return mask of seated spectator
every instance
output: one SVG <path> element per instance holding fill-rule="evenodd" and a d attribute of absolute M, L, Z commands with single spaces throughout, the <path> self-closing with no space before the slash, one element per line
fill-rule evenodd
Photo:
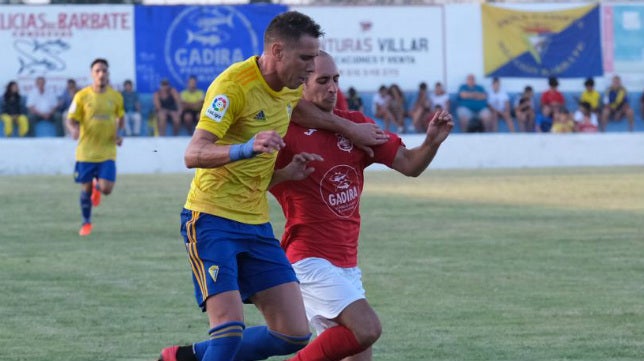
<path fill-rule="evenodd" d="M 482 86 L 476 84 L 474 74 L 469 74 L 466 79 L 466 83 L 460 86 L 457 99 L 458 106 L 456 110 L 459 121 L 461 132 L 480 132 L 485 130 L 484 124 L 490 124 L 491 118 L 491 113 L 487 106 L 487 94 Z"/>
<path fill-rule="evenodd" d="M 173 135 L 177 136 L 179 132 L 181 124 L 180 116 L 181 112 L 181 99 L 178 92 L 172 87 L 167 79 L 162 79 L 159 90 L 154 93 L 153 99 L 155 110 L 157 117 L 157 128 L 159 136 L 166 136 L 166 126 L 169 119 L 172 123 Z"/>
<path fill-rule="evenodd" d="M 65 89 L 58 98 L 58 110 L 61 115 L 61 119 L 67 119 L 68 110 L 72 102 L 74 96 L 79 89 L 78 88 L 75 79 L 67 79 L 67 85 Z M 64 136 L 68 136 L 67 128 L 63 127 Z"/>
<path fill-rule="evenodd" d="M 558 79 L 555 77 L 551 77 L 548 79 L 549 89 L 542 93 L 541 100 L 541 110 L 542 114 L 552 114 L 561 108 L 565 105 L 565 99 L 562 93 L 558 91 Z"/>
<path fill-rule="evenodd" d="M 23 99 L 19 92 L 19 88 L 16 81 L 10 81 L 7 85 L 6 89 L 4 93 L 0 118 L 4 124 L 4 132 L 5 136 L 10 137 L 14 134 L 14 126 L 17 126 L 18 132 L 18 136 L 22 137 L 26 136 L 29 130 L 29 122 L 26 110 L 22 102 Z"/>
<path fill-rule="evenodd" d="M 393 117 L 394 122 L 397 127 L 398 133 L 405 133 L 406 130 L 405 127 L 406 107 L 404 94 L 400 88 L 397 84 L 390 85 L 389 92 L 390 96 L 389 109 Z"/>
<path fill-rule="evenodd" d="M 336 93 L 337 95 L 337 99 L 335 109 L 337 109 L 347 111 L 349 110 L 347 99 L 343 93 L 340 88 L 338 88 Z"/>
<path fill-rule="evenodd" d="M 30 134 L 34 135 L 35 126 L 40 122 L 49 122 L 53 124 L 55 128 L 55 136 L 63 136 L 62 122 L 56 111 L 58 107 L 58 101 L 56 95 L 45 87 L 46 82 L 44 77 L 38 76 L 36 79 L 36 87 L 31 91 L 27 97 L 27 103 Z"/>
<path fill-rule="evenodd" d="M 126 136 L 141 136 L 142 122 L 141 109 L 140 105 L 139 94 L 134 90 L 132 81 L 128 79 L 124 81 L 121 93 L 124 103 L 124 128 Z"/>
<path fill-rule="evenodd" d="M 425 82 L 420 83 L 416 99 L 414 103 L 409 112 L 412 120 L 412 124 L 416 132 L 422 133 L 426 133 L 427 123 L 427 119 L 432 109 L 432 104 L 430 99 L 428 90 L 427 85 Z"/>
<path fill-rule="evenodd" d="M 576 111 L 574 115 L 575 127 L 576 131 L 582 133 L 594 133 L 598 132 L 598 123 L 597 114 L 592 111 L 592 107 L 590 103 L 586 102 L 581 102 L 579 110 Z"/>
<path fill-rule="evenodd" d="M 533 88 L 530 86 L 525 86 L 523 93 L 518 96 L 515 103 L 515 113 L 517 120 L 519 132 L 535 132 L 536 105 Z"/>
<path fill-rule="evenodd" d="M 362 99 L 357 93 L 356 89 L 352 87 L 351 86 L 348 90 L 348 96 L 347 101 L 348 109 L 354 111 L 364 112 L 363 100 Z"/>
<path fill-rule="evenodd" d="M 562 107 L 550 107 L 546 106 L 542 108 L 541 113 L 536 115 L 535 120 L 535 131 L 539 133 L 546 133 L 550 132 L 554 119 L 554 115 L 562 109 Z"/>
<path fill-rule="evenodd" d="M 601 104 L 601 96 L 599 92 L 594 89 L 595 84 L 593 78 L 588 78 L 584 83 L 585 89 L 582 93 L 579 99 L 580 107 L 582 102 L 586 102 L 590 105 L 592 112 L 597 113 L 599 112 L 599 108 Z"/>
<path fill-rule="evenodd" d="M 599 126 L 599 130 L 605 132 L 608 121 L 621 121 L 625 116 L 629 123 L 629 130 L 634 131 L 634 112 L 628 102 L 628 97 L 627 90 L 622 86 L 620 77 L 616 75 L 612 78 L 611 86 L 606 91 L 604 95 L 604 108 L 603 108 Z"/>
<path fill-rule="evenodd" d="M 488 102 L 491 113 L 490 123 L 487 125 L 484 124 L 486 132 L 498 132 L 498 122 L 501 117 L 505 121 L 508 129 L 511 133 L 515 131 L 513 120 L 511 116 L 510 101 L 509 94 L 500 88 L 500 79 L 495 77 L 492 82 L 492 90 L 488 96 Z"/>
<path fill-rule="evenodd" d="M 383 120 L 384 126 L 384 131 L 389 131 L 390 126 L 392 122 L 395 124 L 394 117 L 389 108 L 389 104 L 391 100 L 391 97 L 386 86 L 382 85 L 374 96 L 372 100 L 373 112 L 374 116 Z"/>
<path fill-rule="evenodd" d="M 640 104 L 641 120 L 644 121 L 644 90 L 640 98 Z"/>
<path fill-rule="evenodd" d="M 552 126 L 550 129 L 550 133 L 571 133 L 575 131 L 575 122 L 572 117 L 569 111 L 565 108 L 560 108 L 554 113 Z"/>
<path fill-rule="evenodd" d="M 440 81 L 435 83 L 434 91 L 430 95 L 430 101 L 433 108 L 432 112 L 434 112 L 436 107 L 440 105 L 440 108 L 445 110 L 449 112 L 451 108 L 450 100 L 449 95 L 444 89 Z"/>
<path fill-rule="evenodd" d="M 197 88 L 197 78 L 194 76 L 190 76 L 187 84 L 187 88 L 181 92 L 180 96 L 183 111 L 181 115 L 182 122 L 186 127 L 190 135 L 192 135 L 199 119 L 204 100 L 204 92 Z"/>

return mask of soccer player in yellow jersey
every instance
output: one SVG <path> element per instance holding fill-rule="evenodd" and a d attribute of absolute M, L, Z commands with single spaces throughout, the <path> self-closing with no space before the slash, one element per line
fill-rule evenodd
<path fill-rule="evenodd" d="M 92 206 L 97 206 L 100 201 L 100 193 L 107 195 L 112 192 L 116 178 L 116 146 L 122 144 L 122 138 L 118 135 L 118 131 L 123 125 L 124 108 L 123 99 L 120 93 L 109 86 L 109 72 L 107 60 L 99 58 L 91 63 L 92 84 L 76 93 L 70 106 L 66 124 L 72 138 L 78 141 L 76 152 L 75 181 L 81 184 L 80 204 L 83 221 L 79 234 L 84 237 L 92 232 L 91 214 Z"/>
<path fill-rule="evenodd" d="M 181 231 L 190 260 L 197 303 L 208 314 L 210 339 L 187 346 L 173 346 L 162 349 L 160 361 L 207 361 L 262 360 L 273 355 L 285 355 L 295 352 L 307 344 L 310 334 L 302 299 L 294 271 L 273 233 L 269 218 L 266 192 L 272 179 L 276 154 L 284 145 L 283 138 L 295 107 L 310 115 L 307 127 L 342 131 L 359 138 L 360 131 L 375 143 L 386 142 L 383 132 L 375 127 L 366 127 L 359 131 L 348 126 L 349 120 L 342 121 L 310 104 L 299 105 L 303 83 L 314 69 L 314 59 L 319 53 L 320 27 L 309 17 L 293 10 L 276 16 L 265 31 L 263 54 L 232 65 L 217 77 L 209 87 L 195 132 L 185 152 L 185 165 L 196 170 L 181 216 Z M 314 154 L 298 153 L 286 168 L 289 179 L 302 179 L 313 171 L 308 162 L 322 159 Z M 242 302 L 253 302 L 262 313 L 268 325 L 245 328 Z"/>

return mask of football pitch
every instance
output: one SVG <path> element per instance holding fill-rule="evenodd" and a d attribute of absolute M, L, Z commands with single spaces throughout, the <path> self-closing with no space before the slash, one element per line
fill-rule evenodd
<path fill-rule="evenodd" d="M 431 360 L 545 360 L 644 360 L 644 167 L 510 170 L 429 170 L 420 178 L 406 178 L 392 172 L 368 172 L 361 206 L 362 222 L 360 257 L 368 299 L 381 318 L 384 333 L 374 347 L 374 361 Z M 90 237 L 80 238 L 79 189 L 69 176 L 0 176 L 0 360 L 42 361 L 156 360 L 161 347 L 206 339 L 207 319 L 195 305 L 188 261 L 179 233 L 179 214 L 192 177 L 188 174 L 164 175 L 119 175 L 115 191 L 93 212 L 94 230 Z M 279 237 L 284 223 L 281 212 L 271 196 L 273 226 Z M 257 312 L 250 306 L 246 308 L 247 325 L 262 323 Z"/>

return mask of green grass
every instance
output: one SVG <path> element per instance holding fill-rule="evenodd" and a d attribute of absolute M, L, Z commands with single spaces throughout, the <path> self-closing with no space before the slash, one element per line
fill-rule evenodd
<path fill-rule="evenodd" d="M 361 264 L 368 298 L 382 319 L 384 332 L 374 349 L 374 361 L 416 360 L 643 360 L 644 354 L 644 168 L 585 168 L 579 169 L 434 171 L 413 180 L 393 173 L 369 172 L 362 204 Z M 154 360 L 163 346 L 200 340 L 206 337 L 207 321 L 195 305 L 187 260 L 179 233 L 179 214 L 191 176 L 181 175 L 120 175 L 114 192 L 94 212 L 94 233 L 87 239 L 76 236 L 80 222 L 77 187 L 68 176 L 0 176 L 0 360 L 92 361 L 97 360 Z M 282 214 L 273 201 L 272 215 L 277 234 L 281 234 Z M 246 310 L 248 325 L 262 322 L 251 306 Z"/>

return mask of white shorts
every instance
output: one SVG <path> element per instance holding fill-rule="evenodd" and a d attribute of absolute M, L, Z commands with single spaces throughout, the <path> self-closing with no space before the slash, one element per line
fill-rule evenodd
<path fill-rule="evenodd" d="M 338 324 L 330 320 L 336 318 L 346 307 L 357 300 L 366 298 L 361 279 L 361 271 L 359 267 L 347 268 L 336 267 L 327 260 L 320 258 L 307 258 L 294 263 L 293 267 L 299 280 L 307 316 L 311 326 L 318 334 L 329 328 Z"/>

